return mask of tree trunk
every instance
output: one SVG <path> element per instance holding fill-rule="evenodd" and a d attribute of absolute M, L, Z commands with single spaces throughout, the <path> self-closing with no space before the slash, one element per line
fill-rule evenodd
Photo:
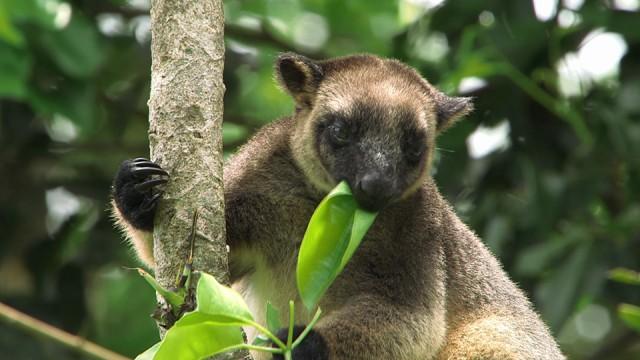
<path fill-rule="evenodd" d="M 149 103 L 150 119 L 149 135 L 151 158 L 170 173 L 171 179 L 156 214 L 154 232 L 154 256 L 156 263 L 155 275 L 160 284 L 167 288 L 172 288 L 188 256 L 189 244 L 188 240 L 194 211 L 198 208 L 199 216 L 194 253 L 194 268 L 211 274 L 221 283 L 228 283 L 228 269 L 223 194 L 223 177 L 222 130 L 223 109 L 224 21 L 222 0 L 153 0 L 151 9 L 152 55 L 152 72 L 151 91 Z"/>
<path fill-rule="evenodd" d="M 152 70 L 151 93 L 149 102 L 150 114 L 149 136 L 151 157 L 170 173 L 171 177 L 156 216 L 154 232 L 154 257 L 156 261 L 155 276 L 164 287 L 174 287 L 176 276 L 180 273 L 188 252 L 188 236 L 190 231 L 192 215 L 196 207 L 200 212 L 200 220 L 197 225 L 198 235 L 195 242 L 194 268 L 210 273 L 222 282 L 227 282 L 228 274 L 225 235 L 222 169 L 222 143 L 221 134 L 224 86 L 222 79 L 224 53 L 222 0 L 154 0 L 151 7 L 152 53 Z"/>
<path fill-rule="evenodd" d="M 172 175 L 155 219 L 154 240 L 154 256 L 157 265 L 155 271 L 157 279 L 165 287 L 172 287 L 188 253 L 188 237 L 193 211 L 198 207 L 200 214 L 194 256 L 194 267 L 214 275 L 219 281 L 226 282 L 228 277 L 225 237 L 222 168 L 222 145 L 221 134 L 224 87 L 222 79 L 224 53 L 222 0 L 154 0 L 151 7 L 152 55 L 152 78 L 149 104 L 150 112 L 149 136 L 151 157 Z"/>

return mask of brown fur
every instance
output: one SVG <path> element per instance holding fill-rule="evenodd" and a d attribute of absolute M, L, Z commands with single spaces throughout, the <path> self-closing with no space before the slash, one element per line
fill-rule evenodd
<path fill-rule="evenodd" d="M 298 248 L 311 214 L 321 199 L 338 181 L 332 177 L 333 158 L 315 143 L 314 123 L 328 111 L 350 108 L 355 100 L 383 105 L 389 119 L 397 118 L 395 108 L 412 109 L 418 127 L 426 132 L 428 152 L 420 166 L 406 174 L 409 184 L 398 199 L 383 209 L 352 259 L 320 302 L 324 314 L 315 328 L 326 341 L 332 359 L 564 359 L 558 347 L 522 292 L 511 282 L 499 264 L 474 233 L 463 224 L 440 194 L 428 174 L 436 135 L 472 109 L 468 99 L 448 97 L 438 91 L 411 69 L 397 62 L 363 55 L 316 63 L 293 54 L 284 54 L 277 65 L 280 81 L 297 101 L 296 115 L 270 124 L 257 133 L 226 165 L 224 174 L 228 243 L 230 247 L 232 277 L 259 321 L 264 322 L 265 302 L 270 301 L 286 315 L 287 300 L 295 299 L 299 324 L 310 319 L 299 300 L 295 287 L 295 266 Z M 398 126 L 387 127 L 389 141 L 393 141 Z"/>

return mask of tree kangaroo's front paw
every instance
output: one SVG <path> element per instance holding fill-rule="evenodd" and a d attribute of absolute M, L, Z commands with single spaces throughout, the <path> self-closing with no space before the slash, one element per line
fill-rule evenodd
<path fill-rule="evenodd" d="M 168 181 L 169 174 L 158 165 L 153 162 L 143 158 L 138 158 L 130 160 L 125 160 L 121 165 L 114 180 L 113 187 L 113 198 L 118 209 L 126 221 L 130 223 L 134 228 L 150 231 L 153 229 L 153 220 L 157 203 L 163 192 L 158 186 L 164 184 Z"/>
<path fill-rule="evenodd" d="M 292 352 L 292 360 L 329 360 L 329 351 L 325 340 L 320 333 L 312 329 L 303 340 Z M 276 335 L 282 342 L 287 343 L 288 328 L 284 328 L 279 330 Z M 304 330 L 304 326 L 295 326 L 293 333 L 293 340 L 297 339 L 300 334 Z M 273 360 L 283 360 L 285 356 L 278 354 L 273 355 Z"/>

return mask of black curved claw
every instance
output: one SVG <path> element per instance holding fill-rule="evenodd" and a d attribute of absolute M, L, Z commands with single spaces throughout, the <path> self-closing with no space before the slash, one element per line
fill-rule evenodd
<path fill-rule="evenodd" d="M 141 207 L 142 211 L 149 211 L 154 208 L 155 208 L 157 202 L 161 197 L 163 193 L 163 191 L 159 191 L 159 192 L 155 194 L 151 197 L 149 198 L 145 198 Z"/>
<path fill-rule="evenodd" d="M 153 187 L 157 185 L 163 184 L 168 182 L 168 179 L 164 178 L 160 178 L 156 179 L 152 179 L 135 185 L 134 189 L 139 192 L 145 192 Z"/>
<path fill-rule="evenodd" d="M 158 167 L 140 167 L 136 166 L 130 171 L 136 176 L 161 175 L 165 176 L 169 176 L 169 174 L 164 170 Z"/>
<path fill-rule="evenodd" d="M 148 159 L 141 157 L 137 158 L 136 158 L 132 160 L 129 160 L 134 163 L 135 163 L 143 161 L 149 161 Z"/>
<path fill-rule="evenodd" d="M 159 165 L 151 161 L 145 160 L 146 161 L 141 161 L 133 162 L 133 166 L 138 167 L 148 167 L 161 168 Z"/>

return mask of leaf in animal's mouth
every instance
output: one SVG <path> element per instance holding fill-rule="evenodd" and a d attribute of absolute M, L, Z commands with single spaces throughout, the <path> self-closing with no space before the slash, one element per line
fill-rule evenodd
<path fill-rule="evenodd" d="M 366 233 L 373 223 L 377 214 L 359 208 L 347 183 L 343 181 L 334 188 L 322 201 L 316 209 L 310 220 L 299 251 L 297 267 L 297 285 L 302 301 L 309 310 L 314 308 L 324 293 L 344 268 L 358 247 Z"/>

